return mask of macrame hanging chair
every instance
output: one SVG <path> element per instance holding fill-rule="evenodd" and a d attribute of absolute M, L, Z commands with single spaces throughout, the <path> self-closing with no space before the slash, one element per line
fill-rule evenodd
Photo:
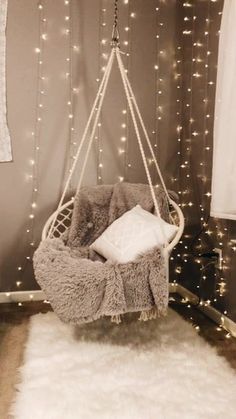
<path fill-rule="evenodd" d="M 119 40 L 117 8 L 117 0 L 115 0 L 114 20 L 110 56 L 91 111 L 60 200 L 57 209 L 48 219 L 43 229 L 41 242 L 33 258 L 36 279 L 48 298 L 55 312 L 63 321 L 75 324 L 93 321 L 104 315 L 111 316 L 112 321 L 119 323 L 124 312 L 141 312 L 140 319 L 145 320 L 153 318 L 159 315 L 165 314 L 168 303 L 168 271 L 169 255 L 181 238 L 184 227 L 184 218 L 180 207 L 171 198 L 168 192 L 131 86 L 122 61 Z M 110 185 L 102 185 L 94 187 L 82 187 L 82 183 L 86 166 L 98 123 L 109 79 L 114 62 L 118 65 L 142 159 L 147 177 L 148 185 L 130 184 L 121 184 L 114 187 Z M 170 242 L 166 241 L 162 249 L 154 249 L 140 256 L 135 261 L 124 264 L 112 263 L 108 261 L 101 261 L 90 248 L 90 244 L 117 218 L 137 204 L 140 205 L 178 227 L 175 236 Z M 75 197 L 65 202 L 70 183 L 83 148 L 87 142 L 87 146 Z M 157 188 L 153 186 L 141 137 L 141 131 L 144 137 L 153 160 L 156 170 L 161 182 L 161 187 Z M 114 206 L 112 216 L 109 212 L 111 207 L 111 198 L 114 193 L 125 194 L 125 199 Z"/>

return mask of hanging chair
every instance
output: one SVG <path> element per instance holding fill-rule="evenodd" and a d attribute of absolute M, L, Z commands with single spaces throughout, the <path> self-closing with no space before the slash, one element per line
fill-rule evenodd
<path fill-rule="evenodd" d="M 35 275 L 37 281 L 47 296 L 55 312 L 63 321 L 75 324 L 93 321 L 105 315 L 111 316 L 112 320 L 119 323 L 121 319 L 121 314 L 128 312 L 141 312 L 140 319 L 145 320 L 153 318 L 157 315 L 165 315 L 168 304 L 168 271 L 169 255 L 181 238 L 184 227 L 184 219 L 181 209 L 170 196 L 166 187 L 153 149 L 132 89 L 121 58 L 121 52 L 119 46 L 119 36 L 117 24 L 117 0 L 115 0 L 115 18 L 113 28 L 111 53 L 89 117 L 62 195 L 56 210 L 48 219 L 43 229 L 41 242 L 33 258 Z M 102 185 L 94 187 L 81 187 L 87 162 L 94 137 L 112 68 L 115 61 L 117 62 L 124 88 L 147 178 L 148 185 L 131 184 L 107 185 Z M 90 247 L 94 240 L 117 218 L 136 205 L 139 204 L 145 209 L 177 226 L 175 236 L 170 242 L 166 241 L 162 249 L 156 248 L 141 255 L 132 262 L 120 264 L 101 259 Z M 87 146 L 75 196 L 68 201 L 64 202 L 82 150 L 87 140 Z M 145 139 L 161 182 L 161 187 L 153 186 L 141 137 L 141 130 Z M 114 200 L 114 194 L 121 194 L 126 197 L 122 200 Z"/>

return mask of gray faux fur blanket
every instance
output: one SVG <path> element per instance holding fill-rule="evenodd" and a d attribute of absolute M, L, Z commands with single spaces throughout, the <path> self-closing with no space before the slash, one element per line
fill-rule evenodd
<path fill-rule="evenodd" d="M 63 321 L 75 324 L 93 321 L 105 315 L 119 321 L 119 315 L 128 312 L 142 311 L 141 319 L 145 320 L 151 318 L 156 314 L 165 315 L 168 303 L 168 281 L 164 257 L 159 249 L 155 249 L 139 257 L 133 262 L 122 264 L 106 261 L 90 249 L 90 245 L 112 222 L 138 203 L 145 209 L 152 212 L 154 208 L 148 185 L 121 183 L 120 184 L 91 187 L 83 187 L 75 199 L 71 225 L 67 235 L 60 239 L 47 239 L 41 243 L 34 256 L 34 267 L 36 279 L 50 301 L 55 312 Z M 168 207 L 164 192 L 158 187 L 156 194 L 160 207 L 162 217 L 167 220 L 169 219 Z"/>

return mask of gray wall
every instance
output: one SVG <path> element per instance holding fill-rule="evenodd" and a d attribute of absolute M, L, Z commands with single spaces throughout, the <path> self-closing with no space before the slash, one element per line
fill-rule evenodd
<path fill-rule="evenodd" d="M 104 64 L 103 53 L 109 53 L 113 3 L 107 0 L 71 0 L 71 6 L 66 5 L 63 0 L 43 0 L 43 13 L 47 20 L 45 27 L 47 39 L 43 44 L 43 61 L 42 68 L 45 79 L 40 82 L 44 89 L 41 128 L 35 126 L 38 85 L 38 56 L 34 49 L 39 46 L 39 12 L 36 0 L 9 0 L 7 36 L 7 76 L 8 116 L 13 148 L 14 159 L 12 163 L 0 164 L 0 188 L 1 196 L 0 287 L 2 291 L 32 289 L 37 287 L 33 276 L 31 259 L 33 252 L 39 241 L 42 228 L 47 218 L 57 204 L 74 151 L 73 142 L 79 141 L 98 85 L 96 79 L 102 77 L 100 69 Z M 178 170 L 176 155 L 177 140 L 176 131 L 176 106 L 177 82 L 174 77 L 174 58 L 176 39 L 176 1 L 170 0 L 167 4 L 154 0 L 131 0 L 128 5 L 120 1 L 120 28 L 122 44 L 122 50 L 130 52 L 130 57 L 124 56 L 130 78 L 153 144 L 157 145 L 156 149 L 168 184 L 172 187 L 172 181 Z M 122 115 L 122 110 L 127 107 L 116 70 L 112 77 L 101 121 L 102 125 L 97 136 L 88 166 L 84 183 L 89 184 L 100 182 L 98 176 L 102 176 L 102 183 L 110 183 L 118 181 L 120 175 L 131 181 L 145 181 L 144 173 L 129 116 Z M 67 102 L 71 99 L 70 86 L 79 90 L 72 93 L 74 122 L 69 119 Z M 125 146 L 126 153 L 120 155 L 117 149 L 123 145 L 119 138 L 125 134 L 129 139 Z M 63 32 L 69 26 L 65 18 L 68 12 L 71 7 L 71 37 Z M 34 157 L 37 143 L 40 148 L 34 173 L 30 162 Z M 66 59 L 72 55 L 71 70 L 71 79 L 64 74 L 69 71 Z M 34 219 L 30 220 L 31 204 L 37 202 Z M 38 131 L 36 145 L 31 131 Z M 98 150 L 103 147 L 102 157 L 98 159 Z M 101 43 L 101 39 L 108 39 L 105 47 Z M 127 123 L 127 129 L 120 128 L 123 122 Z M 99 161 L 103 163 L 102 173 L 98 166 Z M 37 192 L 32 191 L 33 184 L 37 184 Z M 122 42 L 126 40 L 130 41 L 127 47 Z M 160 70 L 153 68 L 157 62 Z M 131 28 L 127 33 L 124 28 L 128 26 Z M 135 13 L 135 18 L 130 17 L 131 12 Z M 34 180 L 28 177 L 33 173 Z M 72 47 L 79 45 L 79 50 Z"/>

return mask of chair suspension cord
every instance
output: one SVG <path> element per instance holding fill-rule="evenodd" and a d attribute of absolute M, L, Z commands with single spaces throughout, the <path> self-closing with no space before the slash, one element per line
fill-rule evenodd
<path fill-rule="evenodd" d="M 129 92 L 139 119 L 141 125 L 147 142 L 150 151 L 160 180 L 165 193 L 170 203 L 171 199 L 168 192 L 162 175 L 152 146 L 149 137 L 140 112 L 139 108 L 137 104 L 136 99 L 126 72 L 124 74 L 127 84 Z"/>
<path fill-rule="evenodd" d="M 111 58 L 112 56 L 111 62 L 110 60 L 109 66 L 104 84 L 104 86 L 100 96 L 100 99 L 97 111 L 92 130 L 89 142 L 84 160 L 83 166 L 82 167 L 80 176 L 77 187 L 77 194 L 80 189 L 84 175 L 91 147 L 95 134 L 95 132 L 101 111 L 102 106 L 106 91 L 108 82 L 110 77 L 112 67 L 114 59 L 114 49 L 112 49 Z"/>
<path fill-rule="evenodd" d="M 132 100 L 143 131 L 152 157 L 160 180 L 164 191 L 168 201 L 171 206 L 172 201 L 170 197 L 163 178 L 160 168 L 158 163 L 152 146 L 142 117 L 139 108 L 132 88 L 128 77 L 125 71 L 124 66 L 122 60 L 121 61 L 121 62 L 123 69 L 125 79 L 127 84 L 128 90 Z M 171 214 L 170 213 L 170 218 L 173 224 L 176 224 L 176 219 L 175 221 Z M 120 54 L 120 51 L 116 52 Z"/>
<path fill-rule="evenodd" d="M 111 68 L 111 64 L 113 61 L 114 55 L 114 51 L 112 50 L 109 58 L 108 63 L 101 82 L 98 91 L 89 117 L 80 143 L 71 169 L 68 177 L 61 197 L 59 203 L 55 212 L 55 216 L 50 227 L 49 233 L 48 234 L 48 238 L 51 234 L 56 221 L 57 215 L 57 211 L 61 206 L 63 202 L 66 195 L 66 193 L 69 187 L 70 182 L 74 172 L 84 144 L 87 137 L 88 131 L 93 117 L 97 109 L 97 106 L 101 96 L 108 73 L 110 74 Z"/>
<path fill-rule="evenodd" d="M 131 98 L 129 94 L 128 88 L 124 74 L 125 74 L 125 70 L 121 59 L 119 49 L 116 49 L 116 54 L 121 75 L 126 95 L 133 122 L 141 154 L 149 185 L 154 205 L 157 214 L 161 219 L 161 216 L 159 208 L 152 183 L 152 182 L 149 170 L 147 164 L 146 158 L 141 139 L 140 134 L 135 115 L 133 105 Z M 162 222 L 160 225 L 165 242 L 164 246 L 165 248 L 168 244 L 167 238 L 163 227 Z"/>

